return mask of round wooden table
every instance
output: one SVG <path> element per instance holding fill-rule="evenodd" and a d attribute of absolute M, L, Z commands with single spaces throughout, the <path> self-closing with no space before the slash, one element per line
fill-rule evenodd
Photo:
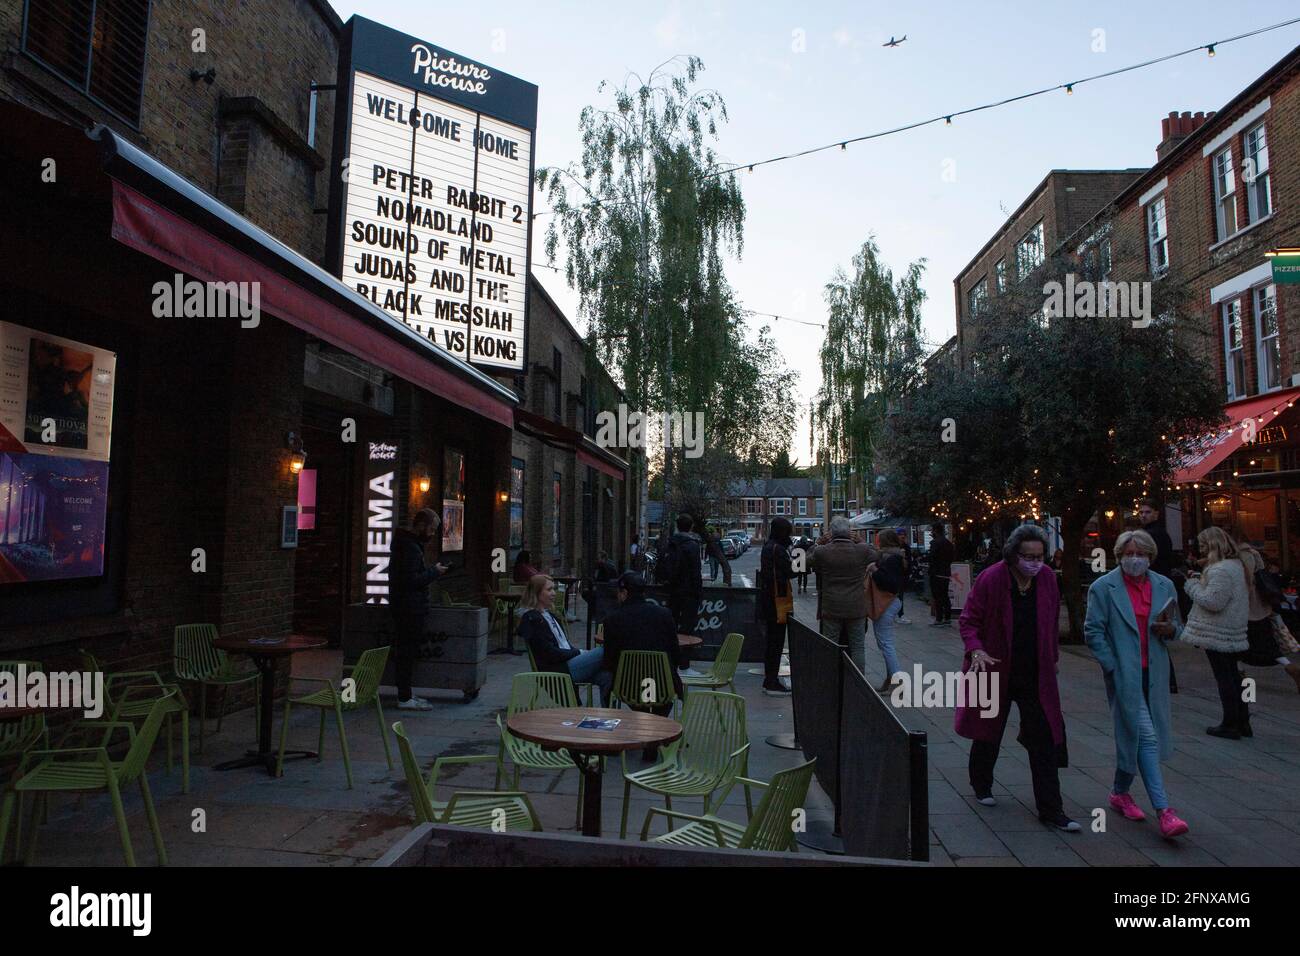
<path fill-rule="evenodd" d="M 505 647 L 492 649 L 488 654 L 498 654 L 507 653 L 518 656 L 524 652 L 515 649 L 514 643 L 515 635 L 515 609 L 522 599 L 522 592 L 510 591 L 489 591 L 485 593 L 489 601 L 501 601 L 507 603 L 509 614 Z"/>
<path fill-rule="evenodd" d="M 627 709 L 592 708 L 548 708 L 519 713 L 507 718 L 507 728 L 518 738 L 536 743 L 547 751 L 566 750 L 584 777 L 583 818 L 583 835 L 597 837 L 601 835 L 601 800 L 602 778 L 600 757 L 671 743 L 683 734 L 682 724 L 669 718 Z M 613 730 L 585 729 L 577 725 L 586 717 L 620 720 Z"/>
<path fill-rule="evenodd" d="M 220 771 L 263 765 L 271 775 L 275 775 L 278 754 L 272 744 L 272 718 L 274 706 L 274 679 L 277 660 L 301 651 L 314 650 L 327 646 L 328 641 L 323 638 L 295 634 L 280 638 L 221 637 L 212 642 L 214 646 L 228 653 L 246 654 L 252 659 L 260 674 L 260 719 L 257 751 L 248 751 L 244 757 L 215 765 L 212 769 Z M 319 756 L 315 751 L 286 751 L 286 759 Z"/>

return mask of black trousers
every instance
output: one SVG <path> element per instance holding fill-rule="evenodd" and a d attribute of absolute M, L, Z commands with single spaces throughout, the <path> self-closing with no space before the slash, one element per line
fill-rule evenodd
<path fill-rule="evenodd" d="M 1015 703 L 1019 711 L 1021 730 L 1020 738 L 1028 753 L 1036 806 L 1039 817 L 1051 817 L 1064 812 L 1059 782 L 1056 750 L 1050 725 L 1038 697 L 1037 687 L 1013 684 L 1009 690 L 1007 708 L 998 716 L 999 724 L 996 741 L 973 741 L 968 764 L 971 786 L 977 794 L 990 793 L 994 780 L 994 771 L 1011 704 Z"/>
<path fill-rule="evenodd" d="M 930 584 L 933 612 L 936 622 L 942 623 L 950 621 L 952 611 L 949 592 L 949 578 L 931 575 Z"/>
<path fill-rule="evenodd" d="M 421 612 L 412 613 L 394 611 L 395 637 L 392 653 L 399 701 L 409 700 L 413 694 L 411 686 L 414 664 L 418 648 L 423 632 L 425 614 Z"/>
<path fill-rule="evenodd" d="M 691 635 L 695 633 L 702 593 L 691 592 L 669 594 L 669 608 L 676 625 L 677 633 Z M 679 649 L 676 663 L 679 668 L 687 668 L 690 664 L 690 658 L 686 649 Z"/>
<path fill-rule="evenodd" d="M 1206 654 L 1216 681 L 1223 714 L 1221 725 L 1234 729 L 1243 727 L 1249 722 L 1249 707 L 1242 699 L 1243 683 L 1238 667 L 1238 654 L 1207 650 Z"/>
<path fill-rule="evenodd" d="M 778 681 L 781 659 L 786 637 L 787 623 L 779 623 L 769 620 L 765 625 L 766 637 L 765 656 L 764 661 L 765 683 Z"/>

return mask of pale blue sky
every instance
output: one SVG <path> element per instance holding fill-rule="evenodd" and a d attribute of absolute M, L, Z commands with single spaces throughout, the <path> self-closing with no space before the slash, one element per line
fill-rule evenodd
<path fill-rule="evenodd" d="M 412 0 L 335 0 L 332 5 L 345 20 L 355 12 L 538 84 L 537 165 L 562 165 L 578 155 L 577 118 L 601 79 L 621 81 L 630 69 L 645 72 L 675 53 L 695 53 L 705 62 L 704 81 L 723 93 L 731 117 L 716 147 L 726 161 L 750 162 L 911 122 L 1108 70 L 1289 19 L 1295 6 L 1273 2 L 1052 2 L 824 3 L 744 2 L 482 2 L 463 5 Z M 1300 24 L 1218 48 L 1215 58 L 1199 54 L 1058 93 L 857 146 L 758 169 L 741 177 L 748 210 L 744 257 L 728 270 L 738 295 L 748 309 L 822 322 L 822 286 L 872 232 L 897 275 L 913 258 L 927 258 L 925 325 L 929 341 L 940 344 L 955 331 L 952 279 L 1049 169 L 1145 167 L 1153 162 L 1161 118 L 1173 110 L 1215 110 L 1300 42 Z M 801 408 L 817 390 L 821 329 L 776 321 L 773 332 L 797 378 Z M 577 302 L 556 272 L 535 269 L 549 292 L 577 318 Z M 807 417 L 802 414 L 791 455 L 809 460 Z M 540 228 L 535 231 L 534 266 L 544 264 Z M 898 49 L 882 49 L 882 41 L 905 34 L 910 38 Z M 1105 52 L 1092 52 L 1096 29 L 1105 30 Z M 806 53 L 792 49 L 796 29 L 806 37 Z M 947 160 L 956 181 L 942 177 Z"/>

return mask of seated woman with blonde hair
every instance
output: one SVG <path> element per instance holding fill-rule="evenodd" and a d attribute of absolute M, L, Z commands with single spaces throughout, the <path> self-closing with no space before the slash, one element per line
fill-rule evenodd
<path fill-rule="evenodd" d="M 530 579 L 519 603 L 524 612 L 518 631 L 532 652 L 539 671 L 568 673 L 576 684 L 595 683 L 601 690 L 602 700 L 606 699 L 612 683 L 612 674 L 603 668 L 604 648 L 581 651 L 570 644 L 564 624 L 550 612 L 555 596 L 555 583 L 548 575 L 537 574 Z"/>

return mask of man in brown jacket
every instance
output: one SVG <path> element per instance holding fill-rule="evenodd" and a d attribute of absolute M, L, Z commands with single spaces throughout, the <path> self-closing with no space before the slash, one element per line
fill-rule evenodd
<path fill-rule="evenodd" d="M 847 649 L 856 665 L 865 673 L 866 602 L 865 583 L 867 567 L 878 560 L 878 553 L 870 545 L 854 541 L 848 519 L 837 515 L 830 522 L 830 538 L 819 541 L 809 560 L 809 566 L 819 577 L 819 613 L 821 633 Z"/>

